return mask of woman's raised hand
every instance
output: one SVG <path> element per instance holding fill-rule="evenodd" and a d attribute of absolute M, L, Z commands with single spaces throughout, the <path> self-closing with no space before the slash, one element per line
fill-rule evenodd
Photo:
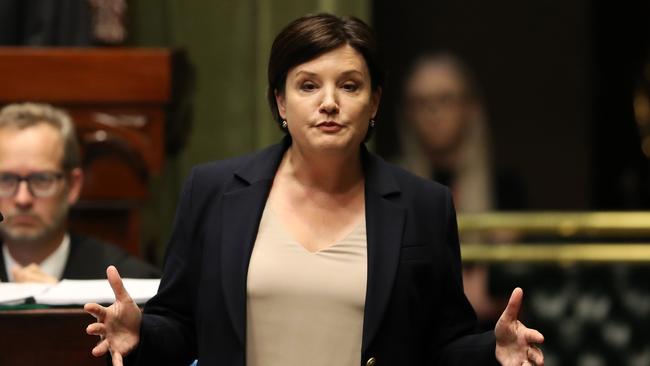
<path fill-rule="evenodd" d="M 97 357 L 103 356 L 109 350 L 112 358 L 113 366 L 123 366 L 122 359 L 138 345 L 140 326 L 142 319 L 142 314 L 140 309 L 130 296 L 124 287 L 122 280 L 117 270 L 114 266 L 107 267 L 107 276 L 111 287 L 115 295 L 115 302 L 107 308 L 95 303 L 89 303 L 84 305 L 84 310 L 94 316 L 98 321 L 87 326 L 86 332 L 91 335 L 96 335 L 100 336 L 100 342 L 92 349 L 92 354 Z"/>
<path fill-rule="evenodd" d="M 501 365 L 508 366 L 529 366 L 533 365 L 542 366 L 544 362 L 543 352 L 536 346 L 545 340 L 542 334 L 536 330 L 528 328 L 517 319 L 521 308 L 523 296 L 523 292 L 520 288 L 516 288 L 513 292 L 506 308 L 497 323 L 495 328 L 496 344 L 496 356 Z"/>

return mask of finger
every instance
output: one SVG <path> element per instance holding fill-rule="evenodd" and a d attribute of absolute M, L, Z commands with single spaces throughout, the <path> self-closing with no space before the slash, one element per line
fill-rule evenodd
<path fill-rule="evenodd" d="M 109 349 L 109 344 L 107 340 L 101 340 L 92 350 L 92 355 L 96 357 L 100 357 L 104 355 Z"/>
<path fill-rule="evenodd" d="M 28 283 L 39 282 L 34 273 L 30 272 L 26 267 L 14 273 L 14 278 L 15 282 L 20 283 Z"/>
<path fill-rule="evenodd" d="M 123 359 L 121 353 L 117 352 L 112 352 L 111 356 L 112 358 L 112 362 L 113 366 L 123 366 Z"/>
<path fill-rule="evenodd" d="M 540 344 L 544 342 L 544 336 L 538 331 L 534 329 L 532 329 L 526 328 L 524 335 L 524 337 L 527 343 L 533 343 Z"/>
<path fill-rule="evenodd" d="M 35 263 L 30 263 L 30 264 L 24 267 L 24 270 L 31 272 L 35 272 L 34 271 L 38 272 L 40 269 L 40 267 Z"/>
<path fill-rule="evenodd" d="M 104 324 L 100 323 L 93 323 L 89 325 L 88 325 L 86 329 L 87 334 L 92 335 L 103 336 L 105 333 L 106 328 Z"/>
<path fill-rule="evenodd" d="M 510 322 L 511 321 L 517 321 L 521 307 L 523 296 L 523 290 L 517 286 L 513 291 L 505 310 L 501 316 L 501 320 Z"/>
<path fill-rule="evenodd" d="M 47 283 L 55 283 L 59 281 L 56 278 L 42 271 L 42 269 L 36 264 L 32 263 L 25 267 L 21 267 L 17 265 L 12 267 L 12 273 L 14 277 L 15 282 L 24 282 Z"/>
<path fill-rule="evenodd" d="M 117 301 L 131 301 L 130 295 L 129 295 L 124 286 L 121 278 L 118 271 L 117 271 L 116 267 L 111 265 L 107 269 L 107 277 L 110 285 L 115 295 Z"/>
<path fill-rule="evenodd" d="M 24 268 L 25 271 L 32 280 L 39 282 L 55 283 L 59 281 L 54 277 L 45 272 L 39 265 L 33 263 Z"/>
<path fill-rule="evenodd" d="M 533 361 L 534 364 L 538 366 L 543 366 L 544 362 L 543 352 L 538 347 L 531 346 L 528 350 L 527 355 L 528 359 Z"/>
<path fill-rule="evenodd" d="M 41 282 L 39 277 L 38 274 L 33 272 L 26 268 L 25 269 L 21 274 L 21 280 L 24 282 Z"/>
<path fill-rule="evenodd" d="M 54 277 L 44 273 L 42 278 L 44 283 L 49 283 L 53 284 L 58 283 L 58 279 Z"/>
<path fill-rule="evenodd" d="M 106 316 L 106 308 L 98 304 L 94 303 L 88 303 L 84 305 L 84 311 L 88 313 L 94 317 L 100 322 L 102 322 Z"/>
<path fill-rule="evenodd" d="M 25 272 L 25 279 L 30 282 L 47 283 L 55 283 L 59 281 L 56 278 L 46 273 L 41 271 L 40 268 L 34 268 L 32 269 L 28 269 L 28 272 Z"/>
<path fill-rule="evenodd" d="M 14 278 L 15 282 L 24 282 L 23 280 L 24 276 L 23 273 L 24 267 L 21 266 L 17 264 L 16 264 L 11 267 L 11 271 L 12 275 Z"/>

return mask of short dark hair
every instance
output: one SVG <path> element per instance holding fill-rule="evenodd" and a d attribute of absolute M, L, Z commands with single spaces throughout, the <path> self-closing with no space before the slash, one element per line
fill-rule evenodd
<path fill-rule="evenodd" d="M 268 66 L 268 83 L 267 98 L 274 118 L 280 126 L 282 122 L 275 97 L 276 90 L 283 94 L 288 73 L 291 68 L 314 59 L 323 54 L 345 45 L 349 45 L 362 55 L 369 69 L 372 90 L 376 90 L 383 86 L 384 78 L 378 55 L 377 42 L 374 32 L 368 25 L 358 18 L 350 16 L 340 17 L 325 13 L 300 17 L 288 24 L 276 37 L 272 45 Z"/>

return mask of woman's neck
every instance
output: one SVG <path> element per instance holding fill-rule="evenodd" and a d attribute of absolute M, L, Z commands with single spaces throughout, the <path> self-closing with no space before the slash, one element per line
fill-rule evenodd
<path fill-rule="evenodd" d="M 287 174 L 298 183 L 307 188 L 330 193 L 344 193 L 359 186 L 363 181 L 363 173 L 360 154 L 360 146 L 351 151 L 330 153 L 326 152 L 319 152 L 307 151 L 293 144 L 287 151 L 279 169 L 284 173 Z"/>

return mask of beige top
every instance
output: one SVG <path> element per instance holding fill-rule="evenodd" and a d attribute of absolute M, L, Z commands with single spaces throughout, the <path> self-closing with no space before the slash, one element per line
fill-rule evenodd
<path fill-rule="evenodd" d="M 249 265 L 247 284 L 247 329 L 246 348 L 247 366 L 355 366 L 361 363 L 361 346 L 367 275 L 367 253 L 365 220 L 357 225 L 348 235 L 325 249 L 311 253 L 292 238 L 267 202 L 260 224 L 259 230 Z"/>

